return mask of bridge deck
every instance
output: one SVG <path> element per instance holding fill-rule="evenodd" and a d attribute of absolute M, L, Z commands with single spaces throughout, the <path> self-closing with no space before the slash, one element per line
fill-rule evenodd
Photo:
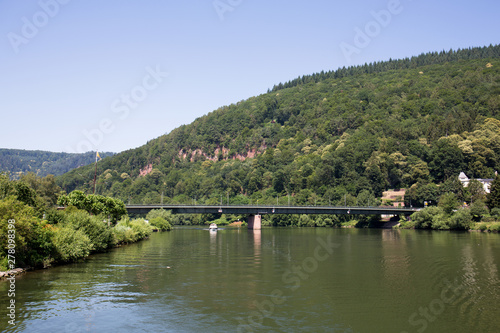
<path fill-rule="evenodd" d="M 332 215 L 341 214 L 366 215 L 401 215 L 399 214 L 409 215 L 419 210 L 412 208 L 380 207 L 342 207 L 320 206 L 259 206 L 237 205 L 219 205 L 215 206 L 203 205 L 126 205 L 128 213 L 134 213 L 143 214 L 155 209 L 161 209 L 170 210 L 175 214 L 215 214 L 219 213 L 230 214 L 251 214 L 255 215 L 274 214 L 328 214 Z"/>

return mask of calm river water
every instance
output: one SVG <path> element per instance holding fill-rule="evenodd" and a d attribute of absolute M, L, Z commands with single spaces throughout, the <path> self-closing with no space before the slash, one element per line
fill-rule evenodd
<path fill-rule="evenodd" d="M 264 229 L 260 232 L 243 229 L 227 229 L 216 232 L 193 228 L 179 228 L 169 233 L 155 234 L 148 240 L 93 256 L 84 262 L 28 273 L 16 280 L 16 327 L 7 324 L 8 283 L 0 282 L 0 331 L 11 332 L 325 332 L 500 332 L 500 275 L 500 234 L 428 232 L 409 230 L 341 229 L 310 228 L 298 229 Z"/>

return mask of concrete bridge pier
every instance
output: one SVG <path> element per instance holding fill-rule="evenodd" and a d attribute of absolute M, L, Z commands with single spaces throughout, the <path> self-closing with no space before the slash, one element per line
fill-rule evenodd
<path fill-rule="evenodd" d="M 252 214 L 249 216 L 248 223 L 248 229 L 259 230 L 261 229 L 261 215 L 256 215 Z"/>

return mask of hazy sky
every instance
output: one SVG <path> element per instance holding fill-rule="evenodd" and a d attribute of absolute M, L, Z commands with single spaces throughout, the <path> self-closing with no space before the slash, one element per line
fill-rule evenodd
<path fill-rule="evenodd" d="M 293 79 L 298 76 L 367 62 L 407 57 L 425 52 L 498 44 L 500 40 L 500 3 L 496 0 L 399 0 L 312 0 L 308 1 L 280 0 L 42 0 L 0 0 L 0 105 L 1 115 L 0 148 L 80 152 L 92 150 L 117 152 L 140 146 L 151 140 L 218 108 L 265 92 L 275 84 Z"/>

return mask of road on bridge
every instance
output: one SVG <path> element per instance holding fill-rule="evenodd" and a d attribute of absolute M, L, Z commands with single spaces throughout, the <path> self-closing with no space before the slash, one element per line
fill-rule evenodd
<path fill-rule="evenodd" d="M 216 214 L 220 213 L 227 214 L 248 214 L 253 215 L 276 214 L 327 214 L 334 215 L 341 214 L 364 215 L 410 215 L 419 210 L 415 208 L 381 207 L 354 207 L 308 206 L 260 206 L 238 205 L 127 205 L 126 208 L 129 213 L 145 214 L 154 209 L 163 209 L 172 211 L 175 214 Z"/>

